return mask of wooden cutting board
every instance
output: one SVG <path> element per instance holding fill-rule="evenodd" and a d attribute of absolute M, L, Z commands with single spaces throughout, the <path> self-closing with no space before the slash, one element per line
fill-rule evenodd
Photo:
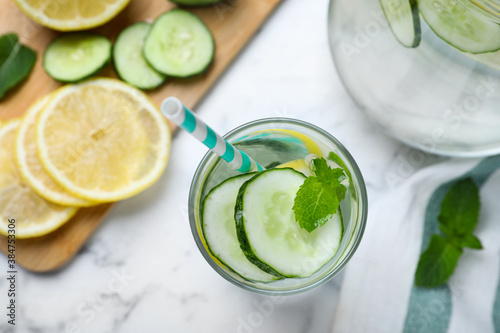
<path fill-rule="evenodd" d="M 189 107 L 193 108 L 197 104 L 254 34 L 281 0 L 233 0 L 209 6 L 187 9 L 198 15 L 208 26 L 214 35 L 216 46 L 215 60 L 208 72 L 201 76 L 188 79 L 172 79 L 158 89 L 149 93 L 154 102 L 159 106 L 163 98 L 173 95 L 177 96 Z M 9 94 L 4 100 L 0 101 L 0 119 L 4 120 L 20 116 L 38 98 L 58 88 L 61 85 L 49 77 L 44 71 L 41 65 L 43 51 L 48 43 L 59 33 L 36 24 L 23 14 L 11 0 L 0 0 L 0 35 L 9 32 L 14 32 L 18 34 L 22 43 L 36 50 L 38 57 L 35 67 L 28 80 Z M 82 209 L 64 226 L 52 233 L 42 237 L 16 241 L 16 263 L 31 271 L 44 272 L 59 268 L 71 259 L 95 230 L 114 204 L 105 204 L 95 207 Z M 132 0 L 127 8 L 108 24 L 93 30 L 114 40 L 120 31 L 133 22 L 142 21 L 150 22 L 160 14 L 175 6 L 166 0 Z M 111 65 L 99 75 L 116 77 Z M 7 250 L 6 237 L 0 236 L 0 248 L 5 254 Z"/>

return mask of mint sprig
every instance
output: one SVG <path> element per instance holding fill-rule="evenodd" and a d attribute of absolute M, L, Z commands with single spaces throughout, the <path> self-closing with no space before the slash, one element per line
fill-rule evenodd
<path fill-rule="evenodd" d="M 421 255 L 415 278 L 415 283 L 417 286 L 432 287 L 438 286 L 446 282 L 453 273 L 455 268 L 462 253 L 462 248 L 456 245 L 447 238 L 440 235 L 434 234 L 431 239 L 428 247 Z"/>
<path fill-rule="evenodd" d="M 422 254 L 419 261 L 415 275 L 415 285 L 425 287 L 435 287 L 441 285 L 447 281 L 453 273 L 465 246 L 474 249 L 483 249 L 479 239 L 472 234 L 478 222 L 480 205 L 479 194 L 479 189 L 472 179 L 469 178 L 458 181 L 452 185 L 446 194 L 441 204 L 441 209 L 438 217 L 439 227 L 443 235 L 436 234 L 432 236 L 428 247 Z"/>
<path fill-rule="evenodd" d="M 303 229 L 310 232 L 323 225 L 337 212 L 340 202 L 344 199 L 346 191 L 346 187 L 340 183 L 346 178 L 344 171 L 340 168 L 333 169 L 328 166 L 327 161 L 323 158 L 315 158 L 312 162 L 314 176 L 309 176 L 304 182 L 299 189 L 294 200 L 293 210 L 295 215 L 295 219 Z"/>
<path fill-rule="evenodd" d="M 0 36 L 0 100 L 4 97 L 7 92 L 25 80 L 31 71 L 36 61 L 36 53 L 31 49 L 19 43 L 17 34 L 10 33 Z"/>

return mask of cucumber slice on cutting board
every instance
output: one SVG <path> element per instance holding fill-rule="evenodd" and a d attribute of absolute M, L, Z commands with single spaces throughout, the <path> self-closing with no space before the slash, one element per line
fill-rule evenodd
<path fill-rule="evenodd" d="M 213 4 L 224 1 L 225 0 L 169 0 L 172 2 L 180 5 L 191 6 L 201 6 L 206 5 Z"/>
<path fill-rule="evenodd" d="M 111 41 L 104 36 L 92 33 L 72 33 L 64 34 L 54 39 L 45 50 L 43 61 L 43 66 L 48 74 L 53 78 L 62 82 L 74 82 L 79 81 L 95 74 L 101 70 L 109 61 L 111 56 Z"/>
<path fill-rule="evenodd" d="M 215 46 L 213 37 L 210 31 L 204 23 L 195 15 L 187 11 L 180 9 L 173 9 L 163 14 L 156 19 L 151 28 L 145 40 L 143 51 L 145 58 L 152 67 L 158 71 L 168 76 L 181 77 L 188 77 L 202 73 L 207 70 L 214 58 Z"/>
<path fill-rule="evenodd" d="M 464 52 L 473 53 L 483 53 L 496 51 L 500 49 L 500 25 L 486 19 L 481 18 L 454 0 L 419 0 L 418 4 L 421 15 L 431 28 L 438 36 L 449 44 Z"/>
<path fill-rule="evenodd" d="M 340 211 L 336 214 L 324 225 L 309 233 L 296 222 L 292 208 L 297 191 L 306 178 L 302 173 L 290 168 L 282 168 L 268 170 L 260 173 L 244 183 L 240 188 L 236 202 L 235 213 L 237 235 L 242 249 L 247 258 L 255 265 L 272 275 L 288 277 L 309 277 L 317 271 L 333 258 L 339 247 L 342 237 L 343 229 Z"/>
<path fill-rule="evenodd" d="M 410 48 L 416 47 L 420 44 L 421 38 L 421 34 L 420 19 L 416 0 L 379 0 L 387 21 L 390 27 L 392 32 L 401 45 Z"/>
<path fill-rule="evenodd" d="M 124 81 L 138 88 L 147 90 L 156 88 L 162 84 L 165 80 L 166 76 L 156 71 L 147 63 L 142 54 L 143 42 L 150 28 L 150 24 L 143 22 L 139 22 L 129 26 L 122 31 L 117 38 L 113 50 L 113 60 L 118 76 Z"/>
<path fill-rule="evenodd" d="M 263 282 L 271 282 L 280 278 L 266 273 L 253 264 L 246 258 L 241 249 L 236 234 L 236 227 L 234 217 L 236 198 L 239 189 L 244 182 L 256 174 L 245 174 L 230 178 L 213 188 L 204 199 L 202 218 L 202 228 L 204 236 L 210 251 L 217 258 L 225 265 L 244 278 L 249 280 Z"/>

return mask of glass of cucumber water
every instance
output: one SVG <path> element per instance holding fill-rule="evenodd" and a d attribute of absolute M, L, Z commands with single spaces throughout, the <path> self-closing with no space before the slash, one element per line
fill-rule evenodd
<path fill-rule="evenodd" d="M 331 0 L 329 12 L 329 31 L 331 51 L 339 74 L 348 92 L 369 118 L 389 134 L 411 145 L 430 152 L 452 156 L 485 156 L 500 153 L 500 62 L 500 0 Z"/>
<path fill-rule="evenodd" d="M 267 118 L 248 123 L 229 132 L 225 138 L 237 148 L 245 152 L 266 169 L 260 172 L 238 173 L 211 151 L 205 155 L 197 169 L 191 185 L 189 197 L 189 219 L 192 232 L 199 249 L 207 261 L 223 278 L 246 290 L 270 295 L 299 293 L 323 284 L 340 272 L 353 255 L 361 240 L 367 217 L 367 195 L 362 175 L 351 155 L 340 142 L 324 130 L 303 121 L 285 118 Z M 308 182 L 325 184 L 331 182 L 337 184 L 333 194 L 341 193 L 334 205 L 326 204 L 334 210 L 319 224 L 305 227 L 297 222 L 295 212 L 299 211 L 305 215 L 314 213 L 310 205 L 295 206 L 296 195 L 308 179 Z"/>

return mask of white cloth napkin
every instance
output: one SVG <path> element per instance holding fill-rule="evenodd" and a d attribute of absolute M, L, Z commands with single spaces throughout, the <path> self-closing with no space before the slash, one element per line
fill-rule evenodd
<path fill-rule="evenodd" d="M 500 171 L 500 155 L 481 160 L 451 160 L 422 169 L 408 179 L 399 187 L 370 206 L 366 230 L 359 248 L 346 268 L 339 303 L 333 324 L 333 333 L 395 333 L 399 332 L 454 333 L 500 333 L 500 289 L 499 285 L 500 251 Z M 483 244 L 484 250 L 464 250 L 454 274 L 446 286 L 433 289 L 413 287 L 414 275 L 420 254 L 426 247 L 432 234 L 438 232 L 437 216 L 443 196 L 452 181 L 465 176 L 471 176 L 480 187 L 481 209 L 479 222 L 475 232 Z"/>

